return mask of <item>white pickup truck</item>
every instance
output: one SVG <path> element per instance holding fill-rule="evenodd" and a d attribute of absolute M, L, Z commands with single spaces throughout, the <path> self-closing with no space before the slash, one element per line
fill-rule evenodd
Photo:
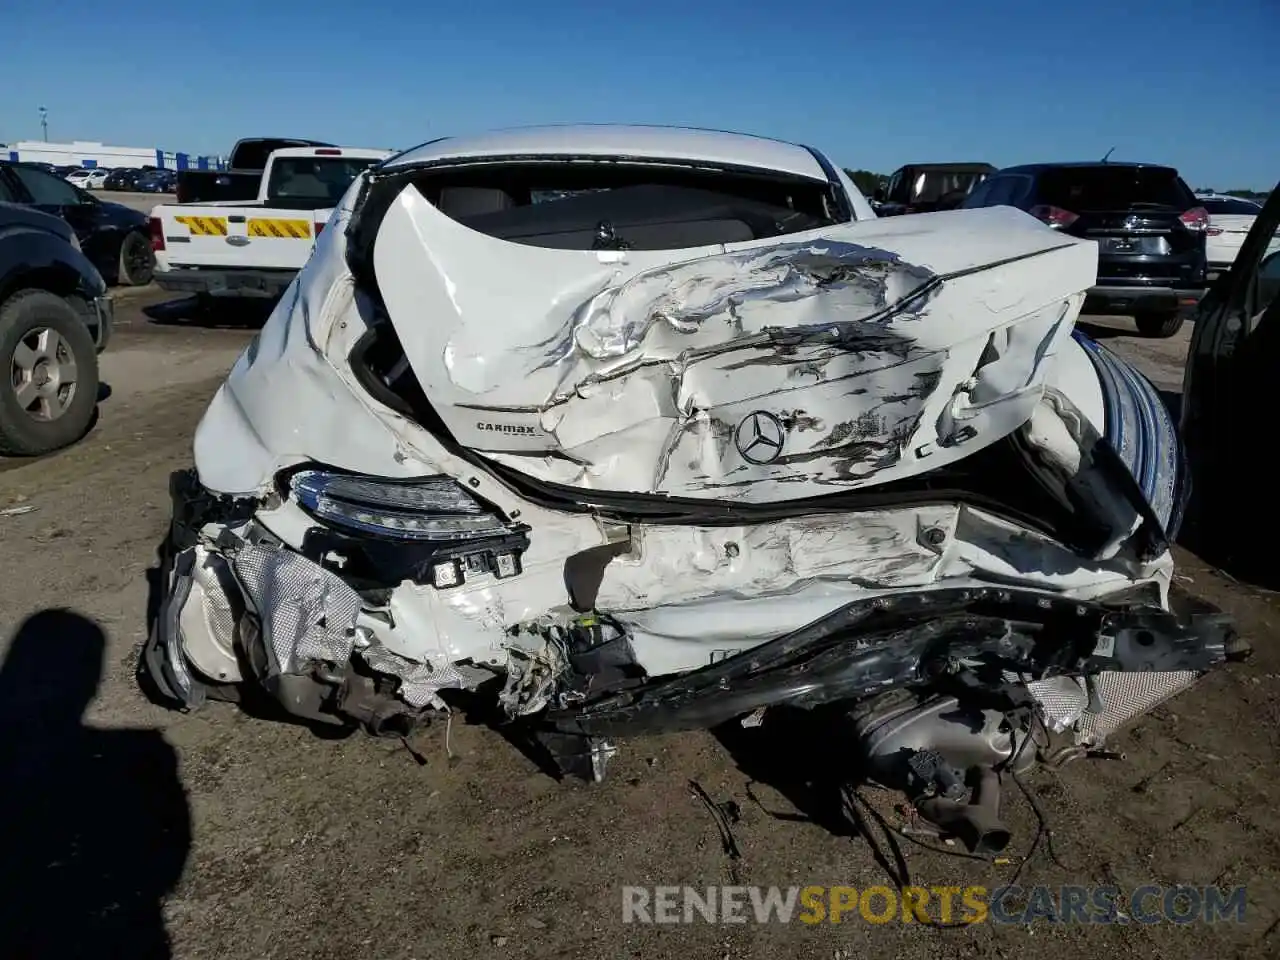
<path fill-rule="evenodd" d="M 205 204 L 160 204 L 151 211 L 150 230 L 156 257 L 155 281 L 162 289 L 199 295 L 233 297 L 276 297 L 282 293 L 309 258 L 315 242 L 338 201 L 359 173 L 392 155 L 392 151 L 316 146 L 283 148 L 272 152 L 264 169 L 256 199 Z"/>

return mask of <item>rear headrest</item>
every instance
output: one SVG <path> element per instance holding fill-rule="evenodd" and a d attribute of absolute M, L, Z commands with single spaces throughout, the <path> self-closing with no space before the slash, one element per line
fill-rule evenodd
<path fill-rule="evenodd" d="M 483 187 L 443 187 L 440 192 L 438 208 L 448 216 L 455 218 L 476 216 L 506 210 L 514 205 L 513 198 L 503 190 Z"/>

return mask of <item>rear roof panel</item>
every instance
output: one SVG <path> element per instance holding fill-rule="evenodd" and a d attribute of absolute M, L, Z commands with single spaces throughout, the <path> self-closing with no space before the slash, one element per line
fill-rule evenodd
<path fill-rule="evenodd" d="M 545 156 L 622 157 L 744 166 L 826 181 L 826 174 L 809 149 L 800 145 L 750 135 L 692 128 L 659 126 L 588 124 L 518 128 L 437 140 L 417 146 L 388 161 L 383 168 L 389 170 L 423 163 L 490 157 L 535 157 Z"/>

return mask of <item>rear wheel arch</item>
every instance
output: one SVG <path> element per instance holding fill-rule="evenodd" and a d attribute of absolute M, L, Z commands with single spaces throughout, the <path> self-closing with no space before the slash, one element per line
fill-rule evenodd
<path fill-rule="evenodd" d="M 0 280 L 0 307 L 12 297 L 24 290 L 43 290 L 63 298 L 78 296 L 80 289 L 80 275 L 68 266 L 62 264 L 54 263 L 6 276 Z"/>

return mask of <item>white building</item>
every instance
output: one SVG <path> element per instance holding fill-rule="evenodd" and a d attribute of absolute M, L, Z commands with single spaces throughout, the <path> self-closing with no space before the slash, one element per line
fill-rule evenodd
<path fill-rule="evenodd" d="M 22 141 L 3 148 L 11 161 L 44 162 L 60 166 L 76 165 L 88 168 L 102 167 L 107 168 L 152 166 L 170 169 L 202 169 L 217 168 L 219 164 L 217 157 L 199 157 L 163 150 L 159 148 L 114 146 L 96 142 L 76 141 L 69 143 L 55 143 L 44 141 Z"/>

